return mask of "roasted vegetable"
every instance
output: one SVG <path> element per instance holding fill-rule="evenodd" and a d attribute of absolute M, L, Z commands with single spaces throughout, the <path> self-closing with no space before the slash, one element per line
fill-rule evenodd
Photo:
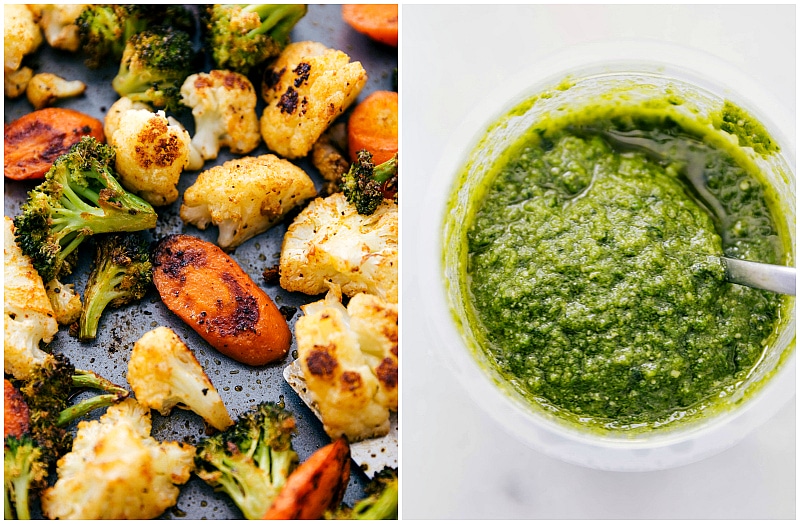
<path fill-rule="evenodd" d="M 266 103 L 260 122 L 261 134 L 267 147 L 280 156 L 292 159 L 306 156 L 321 135 L 357 98 L 367 81 L 367 73 L 359 61 L 351 62 L 349 56 L 341 51 L 329 48 L 318 42 L 303 41 L 289 44 L 277 59 L 266 68 L 262 84 L 262 95 Z"/>
<path fill-rule="evenodd" d="M 247 519 L 262 519 L 298 463 L 298 457 L 292 446 L 295 423 L 293 416 L 278 404 L 264 402 L 241 415 L 234 425 L 226 431 L 205 439 L 198 444 L 195 458 L 196 474 L 213 488 L 228 494 Z"/>
<path fill-rule="evenodd" d="M 350 471 L 350 448 L 346 439 L 338 439 L 333 442 L 317 450 L 291 473 L 285 485 L 280 491 L 263 517 L 266 520 L 320 520 L 325 512 L 337 507 L 341 502 L 348 484 Z"/>
<path fill-rule="evenodd" d="M 149 243 L 137 233 L 122 233 L 103 236 L 97 239 L 94 261 L 84 292 L 84 302 L 79 321 L 78 337 L 82 340 L 91 340 L 96 338 L 99 322 L 104 311 L 109 307 L 117 308 L 141 299 L 152 286 L 152 264 L 150 258 Z"/>
<path fill-rule="evenodd" d="M 168 415 L 174 407 L 191 410 L 199 415 L 210 425 L 219 430 L 224 430 L 233 424 L 220 396 L 192 352 L 180 338 L 171 329 L 162 326 L 145 333 L 133 346 L 128 364 L 127 378 L 139 403 L 148 408 L 156 409 L 161 415 Z"/>
<path fill-rule="evenodd" d="M 398 184 L 398 158 L 396 154 L 382 164 L 376 165 L 372 163 L 372 154 L 365 150 L 357 152 L 357 156 L 350 169 L 342 178 L 341 188 L 348 201 L 363 215 L 371 215 L 386 200 L 396 199 Z"/>
<path fill-rule="evenodd" d="M 17 241 L 25 254 L 30 257 L 33 265 L 46 282 L 72 272 L 77 256 L 77 247 L 88 237 L 95 234 L 146 230 L 155 226 L 157 216 L 151 205 L 137 196 L 126 191 L 116 179 L 113 167 L 115 156 L 114 149 L 90 137 L 84 137 L 64 155 L 58 157 L 48 172 L 45 181 L 30 192 L 20 214 L 14 219 Z"/>
<path fill-rule="evenodd" d="M 65 154 L 85 136 L 92 136 L 99 142 L 105 141 L 102 122 L 85 114 L 67 108 L 45 108 L 25 115 L 4 127 L 4 177 L 16 180 L 44 178 L 47 172 L 58 157 Z"/>
<path fill-rule="evenodd" d="M 165 305 L 185 322 L 218 351 L 238 361 L 249 365 L 260 366 L 284 357 L 288 351 L 291 340 L 291 333 L 285 319 L 271 299 L 235 261 L 214 244 L 192 236 L 179 234 L 166 237 L 157 244 L 154 256 L 154 282 Z"/>
<path fill-rule="evenodd" d="M 288 161 L 271 154 L 254 157 L 247 157 L 231 160 L 200 173 L 194 184 L 186 189 L 180 209 L 181 220 L 205 230 L 210 223 L 219 227 L 217 243 L 224 251 L 230 251 L 246 241 L 278 224 L 291 210 L 317 195 L 314 182 L 301 168 Z"/>
<path fill-rule="evenodd" d="M 253 69 L 269 59 L 279 55 L 288 42 L 290 33 L 295 24 L 307 13 L 307 7 L 303 4 L 217 4 L 207 6 L 204 18 L 206 29 L 206 45 L 217 68 L 235 71 L 246 75 Z"/>
<path fill-rule="evenodd" d="M 42 493 L 42 511 L 48 519 L 151 519 L 159 516 L 168 508 L 174 506 L 179 494 L 179 485 L 188 481 L 193 468 L 194 447 L 185 443 L 158 441 L 151 436 L 151 420 L 149 411 L 130 398 L 109 408 L 99 420 L 80 421 L 72 450 L 59 461 L 56 484 Z"/>

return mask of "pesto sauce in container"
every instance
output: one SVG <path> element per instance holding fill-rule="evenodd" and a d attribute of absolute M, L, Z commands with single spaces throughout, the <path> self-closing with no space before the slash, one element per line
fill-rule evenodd
<path fill-rule="evenodd" d="M 457 228 L 460 245 L 458 283 L 467 319 L 461 319 L 483 358 L 502 381 L 536 408 L 581 427 L 618 431 L 657 428 L 709 412 L 720 399 L 735 396 L 773 343 L 788 301 L 782 296 L 725 282 L 723 269 L 713 254 L 777 264 L 791 264 L 791 248 L 778 196 L 763 176 L 757 158 L 776 154 L 780 150 L 760 123 L 737 105 L 724 100 L 711 109 L 693 104 L 668 82 L 653 87 L 639 79 L 596 90 L 594 97 L 573 97 L 571 103 L 553 102 L 575 87 L 569 81 L 516 107 L 501 127 L 512 137 L 490 166 L 467 166 L 472 183 L 452 203 L 466 208 L 463 225 Z M 543 102 L 555 109 L 543 111 L 521 131 L 514 129 L 515 120 Z"/>

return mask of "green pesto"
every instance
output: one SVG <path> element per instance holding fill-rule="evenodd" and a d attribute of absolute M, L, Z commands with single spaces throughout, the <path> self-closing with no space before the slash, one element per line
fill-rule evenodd
<path fill-rule="evenodd" d="M 724 391 L 730 391 L 757 363 L 778 322 L 781 302 L 777 295 L 725 283 L 722 267 L 706 255 L 722 255 L 773 263 L 784 261 L 784 248 L 770 212 L 771 196 L 750 168 L 668 107 L 681 104 L 668 96 L 648 106 L 626 111 L 598 106 L 555 120 L 544 120 L 504 156 L 497 171 L 476 193 L 480 199 L 467 225 L 467 266 L 463 281 L 482 346 L 499 371 L 522 395 L 565 416 L 606 427 L 656 426 L 677 418 Z M 768 152 L 775 146 L 761 127 L 736 125 Z M 753 122 L 728 103 L 716 122 Z"/>

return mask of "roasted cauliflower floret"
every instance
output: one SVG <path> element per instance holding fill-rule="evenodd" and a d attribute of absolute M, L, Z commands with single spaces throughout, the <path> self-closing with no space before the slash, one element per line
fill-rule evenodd
<path fill-rule="evenodd" d="M 261 134 L 268 148 L 285 158 L 297 158 L 306 156 L 311 150 L 313 145 L 333 121 L 349 107 L 366 84 L 367 75 L 360 62 L 350 62 L 350 57 L 342 51 L 331 49 L 318 42 L 303 41 L 289 44 L 272 65 L 265 71 L 262 92 L 266 105 L 260 121 Z"/>
<path fill-rule="evenodd" d="M 177 187 L 181 174 L 189 161 L 190 149 L 190 138 L 188 132 L 181 128 L 170 124 L 163 111 L 153 112 L 142 109 L 129 109 L 119 115 L 116 129 L 111 140 L 112 145 L 116 151 L 116 161 L 115 166 L 121 182 L 125 188 L 137 194 L 154 206 L 168 205 L 176 201 L 179 195 Z"/>
<path fill-rule="evenodd" d="M 186 189 L 180 211 L 182 220 L 204 230 L 210 224 L 220 227 L 217 243 L 223 250 L 232 250 L 247 240 L 267 230 L 279 222 L 294 207 L 316 196 L 315 184 L 304 171 L 290 162 L 271 154 L 254 157 L 247 157 L 231 160 L 200 173 L 193 185 Z"/>
<path fill-rule="evenodd" d="M 129 110 L 133 109 L 146 110 L 152 112 L 152 107 L 143 102 L 138 101 L 134 101 L 127 97 L 122 97 L 115 101 L 108 110 L 104 119 L 103 126 L 104 135 L 108 144 L 113 146 L 113 136 L 115 132 L 119 127 L 120 120 L 122 115 Z"/>
<path fill-rule="evenodd" d="M 69 325 L 77 321 L 80 316 L 82 306 L 80 296 L 74 290 L 74 285 L 62 283 L 55 279 L 45 285 L 46 292 L 54 311 L 58 324 L 63 325 Z"/>
<path fill-rule="evenodd" d="M 190 478 L 194 462 L 194 447 L 184 443 L 172 442 L 160 442 L 151 437 L 151 421 L 149 411 L 130 398 L 108 408 L 105 414 L 98 420 L 80 421 L 72 450 L 59 460 L 57 469 L 58 479 L 54 486 L 45 490 L 41 496 L 42 510 L 46 517 L 52 519 L 149 519 L 157 517 L 176 503 L 179 493 L 178 485 L 185 483 Z"/>
<path fill-rule="evenodd" d="M 40 342 L 49 343 L 58 331 L 56 315 L 48 298 L 43 281 L 27 256 L 25 256 L 15 241 L 13 221 L 8 217 L 4 218 L 4 371 L 18 379 L 27 379 L 33 370 L 45 360 L 48 354 L 39 348 Z"/>
<path fill-rule="evenodd" d="M 396 203 L 384 201 L 371 216 L 360 215 L 341 193 L 336 193 L 328 197 L 315 199 L 296 217 L 284 236 L 279 265 L 281 287 L 289 291 L 297 291 L 313 295 L 325 293 L 331 283 L 338 285 L 344 294 L 351 296 L 361 292 L 374 294 L 385 300 L 396 303 L 398 298 L 398 211 Z"/>
<path fill-rule="evenodd" d="M 4 76 L 4 88 L 5 96 L 11 99 L 16 98 L 24 94 L 30 81 L 34 75 L 33 71 L 30 67 L 24 66 L 15 71 L 9 72 L 7 71 Z"/>
<path fill-rule="evenodd" d="M 192 352 L 172 329 L 162 326 L 146 333 L 134 344 L 128 365 L 127 379 L 139 403 L 145 407 L 157 410 L 162 415 L 168 415 L 174 407 L 191 410 L 199 415 L 210 425 L 219 430 L 224 430 L 233 424 L 220 396 Z"/>
<path fill-rule="evenodd" d="M 35 52 L 43 41 L 41 30 L 35 21 L 33 13 L 26 4 L 4 4 L 4 69 L 6 74 L 17 70 L 21 67 L 23 58 L 27 55 Z"/>
<path fill-rule="evenodd" d="M 28 4 L 49 45 L 54 48 L 72 52 L 77 51 L 80 46 L 79 30 L 76 20 L 87 4 Z"/>
<path fill-rule="evenodd" d="M 195 132 L 192 138 L 192 145 L 200 154 L 204 160 L 217 158 L 220 147 L 227 147 L 235 154 L 247 154 L 259 146 L 261 139 L 256 111 L 257 95 L 254 87 L 247 77 L 241 74 L 224 70 L 213 70 L 208 73 L 199 73 L 191 75 L 185 80 L 181 88 L 182 103 L 191 108 L 195 123 Z"/>
<path fill-rule="evenodd" d="M 346 436 L 351 442 L 387 434 L 390 428 L 389 421 L 390 411 L 396 411 L 398 403 L 398 317 L 397 306 L 372 295 L 356 294 L 345 309 L 335 291 L 330 291 L 324 300 L 307 305 L 302 308 L 305 314 L 295 324 L 299 361 L 310 394 L 320 413 L 325 431 L 332 438 Z"/>
<path fill-rule="evenodd" d="M 86 89 L 86 84 L 79 80 L 69 81 L 61 77 L 51 73 L 40 73 L 33 76 L 28 83 L 26 93 L 29 102 L 38 110 L 52 105 L 60 99 L 78 96 L 84 93 Z"/>

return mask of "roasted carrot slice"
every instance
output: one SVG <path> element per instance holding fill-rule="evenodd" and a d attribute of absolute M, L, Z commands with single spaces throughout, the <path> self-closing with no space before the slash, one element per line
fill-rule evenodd
<path fill-rule="evenodd" d="M 166 237 L 157 244 L 154 255 L 153 281 L 165 305 L 218 351 L 242 363 L 255 366 L 263 365 L 286 356 L 291 342 L 291 333 L 286 321 L 267 293 L 261 289 L 235 261 L 214 244 L 193 236 L 180 234 Z"/>
<path fill-rule="evenodd" d="M 356 30 L 379 42 L 396 47 L 398 43 L 399 26 L 398 21 L 398 4 L 347 4 L 342 6 L 342 14 L 343 20 Z"/>
<path fill-rule="evenodd" d="M 292 473 L 264 516 L 265 520 L 311 519 L 316 520 L 321 518 L 326 510 L 338 506 L 341 502 L 349 480 L 350 464 L 350 448 L 346 439 L 338 439 L 316 451 Z"/>
<path fill-rule="evenodd" d="M 4 437 L 12 436 L 19 437 L 29 431 L 30 421 L 29 408 L 21 394 L 8 379 L 4 379 Z"/>
<path fill-rule="evenodd" d="M 358 151 L 365 149 L 373 155 L 373 163 L 377 165 L 389 160 L 398 150 L 398 93 L 391 91 L 374 91 L 355 107 L 348 121 L 348 151 L 351 161 L 356 160 Z"/>
<path fill-rule="evenodd" d="M 105 140 L 102 122 L 86 114 L 66 108 L 45 108 L 25 115 L 4 126 L 4 174 L 6 178 L 18 180 L 43 178 L 57 157 L 65 153 L 84 136 L 91 135 L 101 142 Z"/>

